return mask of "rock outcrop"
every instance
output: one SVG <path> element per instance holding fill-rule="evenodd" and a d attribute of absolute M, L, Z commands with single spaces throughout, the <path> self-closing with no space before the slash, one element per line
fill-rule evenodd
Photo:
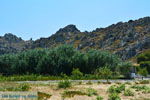
<path fill-rule="evenodd" d="M 144 51 L 150 49 L 150 17 L 145 17 L 137 20 L 131 20 L 127 22 L 120 22 L 116 24 L 111 25 L 105 28 L 98 28 L 90 32 L 84 31 L 86 32 L 81 32 L 77 29 L 75 25 L 69 25 L 65 27 L 60 29 L 54 34 L 47 38 L 41 38 L 35 41 L 30 42 L 24 41 L 20 38 L 17 38 L 17 37 L 10 34 L 6 34 L 4 37 L 0 37 L 0 50 L 5 47 L 12 52 L 25 49 L 44 48 L 50 48 L 63 44 L 71 44 L 76 48 L 79 50 L 87 50 L 91 48 L 96 49 L 105 50 L 109 51 L 118 55 L 124 60 L 131 58 Z M 23 44 L 19 47 L 11 46 L 9 45 L 13 43 L 17 44 Z M 6 42 L 2 42 L 3 39 Z"/>

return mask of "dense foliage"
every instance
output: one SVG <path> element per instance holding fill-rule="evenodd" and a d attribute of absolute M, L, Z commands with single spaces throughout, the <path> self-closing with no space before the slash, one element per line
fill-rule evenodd
<path fill-rule="evenodd" d="M 149 75 L 150 73 L 150 50 L 146 51 L 148 52 L 143 53 L 138 56 L 137 61 L 140 65 L 140 68 L 144 70 L 146 69 L 148 72 Z M 144 76 L 145 76 L 145 75 L 144 74 Z"/>
<path fill-rule="evenodd" d="M 82 76 L 84 74 L 89 74 L 94 73 L 96 69 L 102 68 L 106 66 L 113 72 L 118 71 L 122 74 L 121 70 L 118 70 L 119 64 L 121 61 L 117 56 L 112 54 L 108 52 L 96 50 L 90 50 L 85 52 L 79 51 L 73 48 L 72 46 L 68 45 L 63 45 L 58 47 L 50 49 L 37 49 L 26 51 L 16 54 L 9 54 L 0 56 L 0 74 L 5 75 L 15 75 L 34 74 L 53 75 L 63 75 L 61 74 L 69 75 L 73 74 L 73 77 L 78 77 Z M 76 69 L 74 72 L 73 69 Z M 75 76 L 75 74 L 79 74 L 77 75 Z M 82 73 L 78 72 L 81 71 Z"/>

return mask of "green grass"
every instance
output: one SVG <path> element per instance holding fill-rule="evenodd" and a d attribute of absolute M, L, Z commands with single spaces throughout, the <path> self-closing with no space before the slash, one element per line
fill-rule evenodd
<path fill-rule="evenodd" d="M 88 88 L 87 91 L 87 95 L 89 96 L 98 95 L 96 90 L 92 89 L 93 88 Z"/>
<path fill-rule="evenodd" d="M 129 89 L 127 89 L 124 91 L 124 95 L 127 96 L 134 96 L 134 92 Z"/>
<path fill-rule="evenodd" d="M 137 91 L 142 91 L 147 89 L 150 88 L 150 87 L 143 85 L 141 86 L 135 85 L 130 87 L 134 89 Z"/>
<path fill-rule="evenodd" d="M 109 99 L 107 100 L 121 100 L 121 99 L 117 93 L 112 93 L 110 94 L 109 95 Z"/>
<path fill-rule="evenodd" d="M 137 91 L 142 91 L 144 93 L 150 93 L 150 87 L 148 86 L 143 85 L 141 86 L 135 85 L 130 87 L 134 89 Z"/>
<path fill-rule="evenodd" d="M 98 97 L 97 95 L 96 100 L 103 100 L 103 97 L 99 96 Z"/>
<path fill-rule="evenodd" d="M 58 76 L 47 76 L 37 75 L 31 74 L 33 75 L 16 75 L 8 76 L 4 76 L 0 75 L 0 81 L 3 81 L 1 82 L 6 81 L 36 81 L 39 80 L 37 81 L 50 80 L 60 80 L 64 79 Z"/>
<path fill-rule="evenodd" d="M 143 94 L 144 93 L 147 94 L 145 93 L 150 93 L 150 87 L 146 88 L 143 90 Z"/>
<path fill-rule="evenodd" d="M 68 79 L 75 80 L 77 79 L 73 78 L 70 76 L 64 75 L 66 76 L 62 75 L 58 76 L 42 75 L 31 74 L 27 75 L 16 75 L 6 76 L 0 75 L 0 81 L 3 81 L 1 82 L 6 81 L 39 81 L 54 80 L 65 80 L 67 78 Z M 84 75 L 77 80 L 94 80 L 101 79 L 95 75 L 90 74 L 86 74 Z M 106 81 L 105 83 L 107 84 Z"/>
<path fill-rule="evenodd" d="M 125 84 L 120 84 L 119 86 L 115 85 L 113 85 L 108 88 L 108 92 L 111 93 L 120 93 L 125 90 Z"/>

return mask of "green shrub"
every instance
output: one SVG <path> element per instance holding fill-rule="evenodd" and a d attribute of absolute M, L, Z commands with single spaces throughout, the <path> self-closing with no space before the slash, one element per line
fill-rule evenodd
<path fill-rule="evenodd" d="M 131 77 L 130 73 L 130 69 L 133 67 L 131 63 L 129 62 L 121 62 L 118 66 L 118 67 L 120 74 L 124 76 L 124 78 L 130 79 Z"/>
<path fill-rule="evenodd" d="M 130 88 L 132 88 L 136 90 L 137 91 L 142 91 L 144 93 L 150 93 L 150 87 L 148 86 L 144 86 L 146 85 L 140 86 L 135 85 Z"/>
<path fill-rule="evenodd" d="M 150 74 L 150 50 L 146 51 L 145 52 L 140 54 L 139 56 L 138 54 L 137 61 L 139 65 L 140 63 L 140 68 L 146 68 L 149 74 Z"/>
<path fill-rule="evenodd" d="M 109 99 L 107 100 L 121 100 L 121 99 L 117 93 L 112 93 L 109 95 Z"/>
<path fill-rule="evenodd" d="M 71 87 L 71 82 L 67 80 L 63 81 L 60 81 L 58 84 L 58 88 L 67 88 Z"/>
<path fill-rule="evenodd" d="M 78 67 L 77 69 L 73 69 L 72 74 L 71 72 L 72 76 L 70 76 L 74 79 L 81 79 L 83 77 L 83 73 L 81 72 L 80 71 Z"/>
<path fill-rule="evenodd" d="M 148 87 L 144 89 L 143 92 L 144 93 L 150 93 L 150 87 Z"/>
<path fill-rule="evenodd" d="M 101 78 L 106 79 L 108 83 L 109 80 L 112 76 L 112 72 L 109 66 L 104 66 L 106 67 L 101 67 L 97 69 L 96 68 L 95 74 Z"/>
<path fill-rule="evenodd" d="M 97 95 L 97 91 L 91 88 L 88 88 L 87 90 L 87 94 L 88 96 Z"/>
<path fill-rule="evenodd" d="M 142 75 L 142 80 L 144 75 L 145 78 L 148 74 L 148 72 L 146 68 L 141 68 L 138 72 L 138 74 Z"/>
<path fill-rule="evenodd" d="M 141 91 L 146 89 L 150 87 L 144 86 L 146 85 L 142 86 L 135 85 L 130 87 L 134 89 L 137 91 Z"/>
<path fill-rule="evenodd" d="M 98 97 L 97 95 L 96 100 L 103 100 L 103 97 L 99 96 Z"/>
<path fill-rule="evenodd" d="M 73 97 L 76 95 L 86 95 L 86 93 L 79 91 L 64 91 L 62 94 L 62 95 L 63 98 L 70 97 L 68 98 Z"/>
<path fill-rule="evenodd" d="M 122 84 L 120 85 L 115 89 L 119 92 L 117 93 L 120 93 L 125 90 L 125 84 Z"/>
<path fill-rule="evenodd" d="M 8 76 L 4 76 L 0 75 L 0 81 L 33 81 L 42 80 L 40 81 L 47 80 L 58 80 L 63 79 L 59 76 L 50 76 L 36 75 L 32 74 L 30 75 L 18 75 Z M 65 77 L 64 79 L 66 79 Z"/>
<path fill-rule="evenodd" d="M 30 88 L 31 87 L 27 84 L 22 84 L 18 87 L 23 91 L 28 91 Z"/>
<path fill-rule="evenodd" d="M 124 91 L 124 95 L 127 96 L 134 96 L 134 94 L 130 89 L 127 89 Z"/>
<path fill-rule="evenodd" d="M 113 85 L 109 87 L 108 90 L 109 93 L 113 93 L 116 92 L 116 85 Z"/>
<path fill-rule="evenodd" d="M 130 87 L 134 89 L 137 91 L 142 91 L 144 93 L 150 93 L 150 87 L 143 85 L 145 86 L 139 86 L 135 85 L 135 86 Z"/>
<path fill-rule="evenodd" d="M 113 85 L 108 88 L 108 92 L 111 93 L 120 93 L 125 90 L 125 84 L 122 84 L 118 86 L 114 85 Z"/>

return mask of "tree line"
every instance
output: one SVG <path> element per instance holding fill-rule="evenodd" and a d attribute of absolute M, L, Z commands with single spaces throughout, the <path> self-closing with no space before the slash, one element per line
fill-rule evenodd
<path fill-rule="evenodd" d="M 15 54 L 9 54 L 1 55 L 0 58 L 0 74 L 5 75 L 20 75 L 31 74 L 50 75 L 58 76 L 62 74 L 71 75 L 71 73 L 73 70 L 74 69 L 78 69 L 84 74 L 93 74 L 97 69 L 106 67 L 116 74 L 118 73 L 125 76 L 125 77 L 129 77 L 130 71 L 130 70 L 132 66 L 130 63 L 122 61 L 119 57 L 106 51 L 95 50 L 93 49 L 86 51 L 82 51 L 76 50 L 73 46 L 67 45 L 63 45 L 61 46 L 49 49 L 37 49 L 25 51 Z"/>

